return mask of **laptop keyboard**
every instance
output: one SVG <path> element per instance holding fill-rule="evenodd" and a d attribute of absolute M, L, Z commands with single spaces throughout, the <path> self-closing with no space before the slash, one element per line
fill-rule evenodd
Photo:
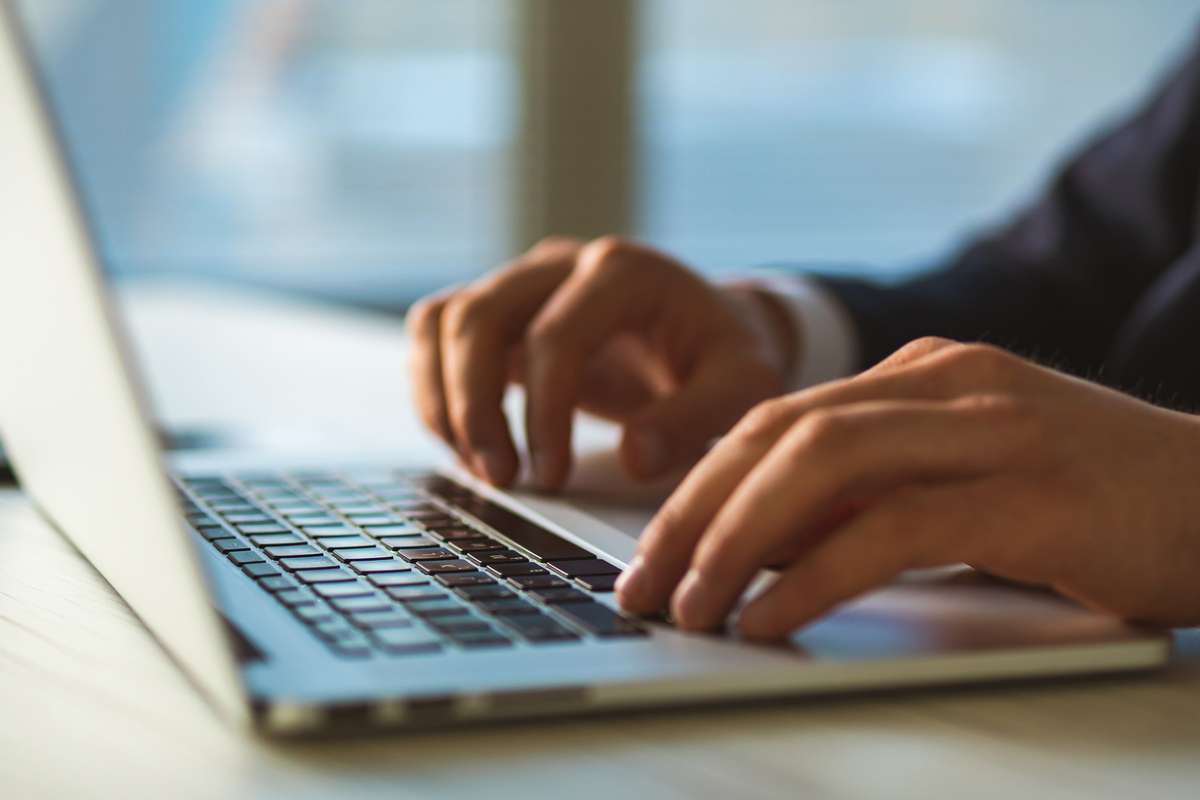
<path fill-rule="evenodd" d="M 644 626 L 595 601 L 593 593 L 611 593 L 620 568 L 446 477 L 428 474 L 363 477 L 307 473 L 179 479 L 178 486 L 189 526 L 293 614 L 313 635 L 341 657 L 356 658 L 436 653 L 445 649 L 509 648 L 523 644 L 539 646 L 594 640 L 615 640 L 648 635 Z"/>

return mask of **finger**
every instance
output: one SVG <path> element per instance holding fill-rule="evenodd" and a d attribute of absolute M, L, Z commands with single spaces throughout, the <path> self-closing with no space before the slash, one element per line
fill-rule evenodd
<path fill-rule="evenodd" d="M 542 487 L 552 491 L 562 486 L 570 470 L 570 445 L 574 410 L 579 403 L 581 382 L 588 362 L 616 333 L 644 329 L 659 306 L 669 274 L 660 263 L 641 258 L 642 249 L 603 238 L 584 247 L 578 255 L 575 268 L 530 324 L 525 343 L 525 360 L 527 383 L 526 425 L 535 475 Z"/>
<path fill-rule="evenodd" d="M 970 560 L 973 543 L 986 535 L 977 510 L 990 505 L 985 482 L 969 482 L 941 487 L 911 489 L 895 493 L 887 501 L 861 515 L 808 552 L 805 557 L 789 567 L 767 590 L 748 604 L 739 615 L 738 628 L 749 639 L 776 640 L 852 598 L 887 583 L 907 569 L 958 563 Z"/>
<path fill-rule="evenodd" d="M 806 542 L 814 526 L 828 518 L 830 510 L 848 499 L 922 482 L 971 479 L 998 469 L 1026 446 L 1034 431 L 1014 405 L 1003 398 L 971 398 L 950 402 L 878 402 L 854 405 L 810 415 L 793 427 L 743 481 L 706 530 L 696 548 L 688 571 L 671 599 L 676 621 L 685 629 L 708 629 L 720 624 L 758 571 L 769 564 L 771 555 L 789 544 Z"/>
<path fill-rule="evenodd" d="M 555 250 L 549 256 L 529 257 L 459 292 L 447 301 L 440 315 L 441 370 L 446 414 L 461 459 L 476 474 L 497 485 L 508 485 L 517 474 L 518 460 L 508 423 L 501 407 L 508 380 L 510 350 L 520 341 L 525 325 L 570 271 L 571 260 Z"/>
<path fill-rule="evenodd" d="M 629 335 L 617 337 L 588 362 L 580 388 L 579 409 L 609 420 L 625 422 L 660 396 L 674 390 L 674 383 L 666 367 L 641 340 Z"/>
<path fill-rule="evenodd" d="M 655 477 L 700 455 L 713 439 L 729 430 L 748 408 L 767 397 L 777 394 L 781 388 L 777 374 L 768 364 L 748 359 L 743 352 L 725 354 L 714 353 L 704 359 L 678 390 L 663 397 L 637 414 L 626 426 L 621 445 L 621 453 L 627 467 L 635 477 L 646 479 Z"/>
<path fill-rule="evenodd" d="M 442 378 L 439 331 L 441 314 L 446 301 L 453 291 L 447 291 L 414 304 L 405 317 L 410 341 L 409 364 L 414 402 L 420 418 L 427 428 L 450 445 L 454 446 L 453 435 L 446 412 Z"/>
<path fill-rule="evenodd" d="M 898 369 L 881 364 L 866 373 L 853 378 L 832 382 L 757 406 L 740 421 L 686 477 L 645 530 L 635 558 L 618 583 L 618 595 L 624 607 L 635 613 L 653 613 L 662 609 L 688 566 L 693 550 L 704 530 L 738 485 L 793 424 L 807 413 L 849 404 L 889 399 L 944 400 L 960 395 L 960 382 L 940 375 L 936 366 L 910 362 L 908 369 Z M 922 340 L 923 358 L 946 348 L 935 346 L 944 340 Z"/>

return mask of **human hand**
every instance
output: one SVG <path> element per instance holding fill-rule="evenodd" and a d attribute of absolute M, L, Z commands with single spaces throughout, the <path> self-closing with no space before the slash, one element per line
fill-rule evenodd
<path fill-rule="evenodd" d="M 515 261 L 466 286 L 421 301 L 409 312 L 408 325 L 413 347 L 411 365 L 416 405 L 425 424 L 455 449 L 463 463 L 477 475 L 499 486 L 512 482 L 518 470 L 517 450 L 501 405 L 509 381 L 523 383 L 526 390 L 526 427 L 535 476 L 546 489 L 560 488 L 570 471 L 572 417 L 578 408 L 623 424 L 621 455 L 626 466 L 636 477 L 653 477 L 700 454 L 711 439 L 723 433 L 754 404 L 782 391 L 792 333 L 783 330 L 767 305 L 744 290 L 718 288 L 661 253 L 611 236 L 585 244 L 564 238 L 544 241 Z"/>
<path fill-rule="evenodd" d="M 649 614 L 669 606 L 682 629 L 708 630 L 720 626 L 761 568 L 781 565 L 777 581 L 741 609 L 737 625 L 748 638 L 775 639 L 909 568 L 965 563 L 1002 577 L 1052 588 L 1080 603 L 1129 619 L 1176 625 L 1200 623 L 1200 418 L 1164 409 L 1037 365 L 992 347 L 923 338 L 864 374 L 760 404 L 697 465 L 648 526 L 633 563 L 617 584 L 619 600 L 630 611 Z"/>

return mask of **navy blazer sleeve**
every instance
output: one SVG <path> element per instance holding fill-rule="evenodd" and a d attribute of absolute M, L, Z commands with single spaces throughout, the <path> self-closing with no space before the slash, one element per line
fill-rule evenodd
<path fill-rule="evenodd" d="M 990 342 L 1083 375 L 1099 371 L 1122 323 L 1143 293 L 1191 244 L 1194 234 L 1200 155 L 1200 49 L 1193 49 L 1148 102 L 1121 124 L 1086 147 L 1063 167 L 1041 197 L 1003 229 L 970 243 L 941 268 L 898 286 L 882 287 L 863 280 L 816 276 L 845 304 L 857 325 L 864 368 L 873 364 L 908 341 L 926 335 Z"/>

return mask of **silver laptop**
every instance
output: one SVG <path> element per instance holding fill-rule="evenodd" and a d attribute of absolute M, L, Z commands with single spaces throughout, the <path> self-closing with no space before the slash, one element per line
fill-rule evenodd
<path fill-rule="evenodd" d="M 750 645 L 725 636 L 682 635 L 664 624 L 621 615 L 610 590 L 634 548 L 634 539 L 557 501 L 520 501 L 461 475 L 326 463 L 282 464 L 269 470 L 190 472 L 183 463 L 167 463 L 152 432 L 149 413 L 99 266 L 91 231 L 16 16 L 6 2 L 0 19 L 0 431 L 28 496 L 124 599 L 200 690 L 230 718 L 277 735 L 389 726 L 408 727 L 658 706 L 710 703 L 916 685 L 1152 669 L 1164 663 L 1170 647 L 1167 636 L 1138 631 L 1045 593 L 1020 590 L 964 573 L 948 577 L 915 576 L 857 601 L 778 646 Z"/>

